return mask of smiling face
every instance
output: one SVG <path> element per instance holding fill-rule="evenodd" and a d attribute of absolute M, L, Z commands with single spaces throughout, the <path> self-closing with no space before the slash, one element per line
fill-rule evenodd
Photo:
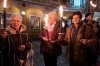
<path fill-rule="evenodd" d="M 75 14 L 77 15 L 73 15 L 72 22 L 75 24 L 79 24 L 81 20 L 82 19 L 78 16 L 80 15 Z"/>
<path fill-rule="evenodd" d="M 56 18 L 57 18 L 55 13 L 53 13 L 49 14 L 49 16 L 48 21 L 50 25 L 54 24 L 56 22 Z"/>
<path fill-rule="evenodd" d="M 11 27 L 15 29 L 16 30 L 18 30 L 22 23 L 21 18 L 17 16 L 13 16 L 10 23 Z"/>

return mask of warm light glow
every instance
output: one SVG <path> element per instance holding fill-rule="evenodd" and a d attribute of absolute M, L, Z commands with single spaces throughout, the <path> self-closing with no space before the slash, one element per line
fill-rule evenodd
<path fill-rule="evenodd" d="M 45 26 L 48 26 L 48 14 L 46 14 L 44 20 L 45 22 Z"/>
<path fill-rule="evenodd" d="M 25 15 L 25 11 L 22 11 L 21 14 L 24 15 Z"/>
<path fill-rule="evenodd" d="M 7 0 L 4 0 L 4 6 L 2 7 L 6 8 L 6 4 Z"/>
<path fill-rule="evenodd" d="M 60 12 L 60 17 L 63 17 L 63 6 L 60 6 L 59 10 Z"/>
<path fill-rule="evenodd" d="M 92 1 L 90 1 L 90 3 L 94 8 L 98 5 L 92 3 L 94 2 Z"/>

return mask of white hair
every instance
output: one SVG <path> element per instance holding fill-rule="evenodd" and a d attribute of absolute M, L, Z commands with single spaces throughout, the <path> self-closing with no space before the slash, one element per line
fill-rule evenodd
<path fill-rule="evenodd" d="M 16 16 L 20 18 L 20 19 L 22 23 L 22 17 L 18 14 L 12 14 L 10 19 L 11 19 Z"/>
<path fill-rule="evenodd" d="M 52 15 L 56 15 L 55 16 L 57 20 L 57 13 L 55 12 L 50 12 L 48 15 L 48 17 Z"/>

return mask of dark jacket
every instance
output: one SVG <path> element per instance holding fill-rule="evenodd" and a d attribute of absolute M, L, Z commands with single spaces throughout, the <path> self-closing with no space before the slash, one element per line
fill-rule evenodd
<path fill-rule="evenodd" d="M 53 44 L 48 41 L 49 42 L 43 41 L 43 37 L 46 37 L 47 35 L 47 31 L 43 28 L 39 34 L 39 37 L 41 41 L 40 49 L 41 53 L 44 52 L 49 54 L 58 56 L 59 55 L 62 53 L 61 50 L 61 45 L 58 44 L 58 34 L 60 30 L 60 27 L 59 22 L 56 22 L 55 26 L 54 27 L 51 40 L 55 41 L 54 42 Z"/>
<path fill-rule="evenodd" d="M 28 44 L 28 36 L 24 29 L 24 25 L 23 27 L 22 25 L 19 31 L 15 31 L 14 29 L 9 26 L 8 28 L 8 32 L 7 30 L 8 34 L 5 39 L 1 38 L 0 39 L 1 39 L 0 42 L 0 48 L 2 52 L 3 66 L 10 66 L 11 65 L 18 66 L 18 61 L 21 59 L 25 60 L 26 59 L 26 55 L 27 51 L 28 50 L 32 47 L 29 47 L 32 45 Z M 26 49 L 24 51 L 20 52 L 18 49 L 18 48 L 21 44 L 26 45 Z"/>
<path fill-rule="evenodd" d="M 95 46 L 97 42 L 97 38 L 94 32 L 90 26 L 87 26 L 85 25 L 87 25 L 87 24 L 83 22 L 79 29 L 77 34 L 76 41 L 74 42 L 76 42 L 74 46 L 74 61 L 84 63 L 86 63 L 87 59 L 86 58 L 85 47 L 82 43 L 81 45 L 80 39 L 85 38 L 87 42 L 87 45 L 85 46 Z M 73 30 L 73 25 L 69 26 L 66 30 L 65 38 L 64 39 L 63 44 L 64 44 L 68 46 L 66 53 L 66 57 L 69 61 L 71 55 L 69 54 L 71 54 L 70 50 L 71 52 L 70 48 L 71 44 L 71 39 L 73 31 L 72 28 Z M 83 36 L 84 32 L 84 27 L 85 26 L 86 26 L 85 37 Z"/>

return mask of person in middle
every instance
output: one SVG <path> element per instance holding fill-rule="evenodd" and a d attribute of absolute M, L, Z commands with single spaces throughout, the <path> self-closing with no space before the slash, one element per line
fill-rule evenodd
<path fill-rule="evenodd" d="M 61 49 L 61 45 L 59 45 L 58 40 L 58 34 L 60 30 L 60 26 L 58 21 L 57 23 L 57 16 L 56 12 L 50 12 L 48 15 L 48 26 L 46 26 L 43 28 L 39 34 L 39 37 L 41 41 L 40 50 L 41 53 L 43 54 L 45 66 L 57 66 L 57 60 L 58 56 L 62 53 Z"/>

